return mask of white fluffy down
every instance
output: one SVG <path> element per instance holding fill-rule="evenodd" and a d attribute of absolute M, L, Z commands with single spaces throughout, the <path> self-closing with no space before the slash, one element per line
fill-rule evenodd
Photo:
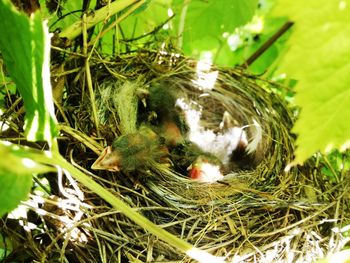
<path fill-rule="evenodd" d="M 185 113 L 186 120 L 189 126 L 189 130 L 188 139 L 192 142 L 199 146 L 203 151 L 210 153 L 214 155 L 221 160 L 223 164 L 227 164 L 229 161 L 229 156 L 237 147 L 241 140 L 244 144 L 248 144 L 246 134 L 242 127 L 231 127 L 226 130 L 227 131 L 216 133 L 212 130 L 206 128 L 201 125 L 201 108 L 192 101 L 187 102 L 183 99 L 178 99 L 177 104 Z"/>
<path fill-rule="evenodd" d="M 195 180 L 200 182 L 207 183 L 213 183 L 219 180 L 222 180 L 224 177 L 220 170 L 220 168 L 218 165 L 214 165 L 210 163 L 206 163 L 206 162 L 201 165 L 201 171 L 200 176 L 196 179 Z"/>

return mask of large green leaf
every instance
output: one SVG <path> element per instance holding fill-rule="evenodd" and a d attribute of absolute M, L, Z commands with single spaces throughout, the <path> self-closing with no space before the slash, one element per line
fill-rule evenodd
<path fill-rule="evenodd" d="M 279 0 L 274 13 L 278 16 L 288 16 L 295 22 L 294 31 L 289 43 L 290 47 L 280 66 L 280 72 L 285 72 L 290 76 L 299 80 L 296 89 L 296 102 L 301 108 L 300 115 L 292 131 L 298 134 L 296 156 L 295 163 L 302 163 L 316 151 L 327 152 L 333 148 L 343 150 L 350 146 L 350 126 L 348 122 L 350 118 L 350 31 L 350 7 L 346 1 L 311 0 L 307 1 L 297 0 L 293 1 Z"/>
<path fill-rule="evenodd" d="M 32 173 L 41 173 L 50 171 L 52 168 L 37 163 L 31 159 L 22 157 L 24 153 L 31 150 L 21 147 L 20 147 L 6 143 L 0 141 L 0 156 L 6 156 L 6 161 L 0 161 L 0 217 L 4 214 L 16 208 L 20 201 L 26 198 L 32 186 Z"/>
<path fill-rule="evenodd" d="M 50 49 L 50 38 L 46 24 L 42 22 L 40 13 L 33 14 L 29 17 L 23 13 L 18 12 L 12 4 L 7 0 L 0 0 L 0 49 L 8 71 L 15 82 L 19 91 L 23 98 L 26 111 L 25 126 L 25 130 L 28 140 L 44 140 L 51 142 L 52 138 L 57 134 L 56 123 L 54 112 L 50 79 L 49 57 Z"/>
<path fill-rule="evenodd" d="M 212 51 L 214 53 L 218 52 L 218 51 L 225 40 L 222 36 L 224 32 L 234 32 L 234 29 L 245 24 L 250 21 L 257 7 L 258 0 L 247 0 L 243 1 L 239 0 L 210 0 L 206 1 L 198 0 L 191 0 L 189 3 L 184 21 L 182 16 L 184 13 L 183 4 L 179 5 L 179 1 L 175 1 L 173 2 L 179 6 L 174 8 L 177 12 L 177 24 L 180 25 L 184 22 L 184 30 L 179 34 L 183 34 L 183 49 L 186 54 L 191 55 L 197 54 L 201 51 L 206 50 Z"/>

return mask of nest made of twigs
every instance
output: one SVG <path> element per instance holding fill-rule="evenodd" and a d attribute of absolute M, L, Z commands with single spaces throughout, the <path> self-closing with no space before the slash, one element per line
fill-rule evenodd
<path fill-rule="evenodd" d="M 333 218 L 334 206 L 342 197 L 336 193 L 340 187 L 321 183 L 319 178 L 310 179 L 313 171 L 307 166 L 302 169 L 294 168 L 287 172 L 283 169 L 293 160 L 293 136 L 289 133 L 293 123 L 291 111 L 279 94 L 284 90 L 248 74 L 243 69 L 221 69 L 209 68 L 206 73 L 217 71 L 218 75 L 209 99 L 196 97 L 198 101 L 207 107 L 206 112 L 210 119 L 219 120 L 221 116 L 214 116 L 218 111 L 227 110 L 240 126 L 252 124 L 253 119 L 263 129 L 262 139 L 250 162 L 234 169 L 226 181 L 208 184 L 191 181 L 186 173 L 171 166 L 155 163 L 153 167 L 131 173 L 101 171 L 90 175 L 93 179 L 130 205 L 149 219 L 171 233 L 215 255 L 227 257 L 228 261 L 240 262 L 265 261 L 297 261 L 310 262 L 328 252 L 331 239 L 330 224 L 322 219 Z M 110 61 L 96 60 L 91 69 L 96 100 L 92 101 L 88 91 L 83 88 L 85 74 L 68 75 L 65 93 L 58 118 L 66 121 L 63 132 L 74 139 L 62 140 L 60 147 L 67 158 L 88 172 L 93 161 L 97 156 L 84 140 L 84 134 L 105 145 L 110 145 L 113 139 L 122 133 L 123 117 L 117 114 L 114 93 L 127 82 L 136 83 L 146 92 L 153 85 L 166 85 L 171 89 L 197 96 L 193 90 L 199 77 L 196 62 L 171 53 L 140 52 L 140 53 L 117 58 Z M 37 216 L 36 220 L 44 224 L 46 233 L 36 239 L 30 234 L 22 239 L 29 244 L 32 258 L 43 261 L 96 262 L 189 262 L 188 258 L 168 244 L 154 237 L 82 186 L 76 185 L 69 178 L 59 182 L 72 192 L 82 191 L 86 201 L 79 204 L 78 209 L 59 209 L 59 200 L 69 199 L 64 193 L 54 192 L 42 209 L 51 211 L 51 215 Z M 332 233 L 333 250 L 339 249 L 342 238 L 341 234 Z M 92 116 L 92 102 L 99 113 L 99 130 L 96 130 Z M 76 224 L 68 228 L 57 215 L 64 216 Z M 247 128 L 248 137 L 254 135 L 254 126 Z M 344 202 L 342 209 L 348 211 L 348 203 Z M 327 194 L 320 196 L 316 194 L 326 190 Z M 107 97 L 102 95 L 107 91 Z"/>

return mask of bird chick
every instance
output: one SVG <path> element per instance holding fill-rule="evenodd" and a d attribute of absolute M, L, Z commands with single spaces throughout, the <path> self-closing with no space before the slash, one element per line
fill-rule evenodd
<path fill-rule="evenodd" d="M 151 167 L 154 162 L 163 163 L 168 161 L 168 150 L 164 143 L 164 139 L 156 134 L 153 130 L 146 126 L 141 126 L 137 132 L 120 136 L 113 142 L 111 146 L 107 146 L 90 168 L 96 170 L 106 170 L 115 172 L 119 171 L 130 172 L 147 167 Z"/>
<path fill-rule="evenodd" d="M 165 138 L 167 146 L 168 145 L 174 146 L 182 142 L 186 133 L 188 128 L 185 120 L 180 110 L 176 105 L 176 100 L 178 96 L 174 90 L 168 88 L 164 82 L 163 85 L 154 85 L 149 88 L 149 93 L 145 102 L 144 109 L 142 112 L 140 109 L 139 120 L 140 123 L 145 122 L 151 126 L 156 133 Z M 143 107 L 138 107 L 141 109 Z"/>
<path fill-rule="evenodd" d="M 208 183 L 212 183 L 223 179 L 224 177 L 221 170 L 222 164 L 213 156 L 209 156 L 199 155 L 195 160 L 188 168 L 190 178 L 199 182 Z"/>

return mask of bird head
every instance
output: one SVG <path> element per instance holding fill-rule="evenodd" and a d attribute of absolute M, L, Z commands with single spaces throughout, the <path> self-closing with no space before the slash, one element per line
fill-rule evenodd
<path fill-rule="evenodd" d="M 188 167 L 189 173 L 190 178 L 199 182 L 212 183 L 217 181 L 223 179 L 223 175 L 221 171 L 221 167 L 216 158 L 211 157 L 207 156 L 198 156 L 194 162 Z"/>
<path fill-rule="evenodd" d="M 97 170 L 106 170 L 115 172 L 120 171 L 128 172 L 136 170 L 143 167 L 151 166 L 155 162 L 165 162 L 167 159 L 168 149 L 163 143 L 164 139 L 160 137 L 147 126 L 141 126 L 137 132 L 120 136 L 113 142 L 111 146 L 106 147 L 95 162 L 93 164 L 91 168 Z"/>
<path fill-rule="evenodd" d="M 102 152 L 95 162 L 92 164 L 91 168 L 95 170 L 106 170 L 114 172 L 116 172 L 120 171 L 120 155 L 117 151 L 113 151 L 111 146 L 107 146 Z"/>

